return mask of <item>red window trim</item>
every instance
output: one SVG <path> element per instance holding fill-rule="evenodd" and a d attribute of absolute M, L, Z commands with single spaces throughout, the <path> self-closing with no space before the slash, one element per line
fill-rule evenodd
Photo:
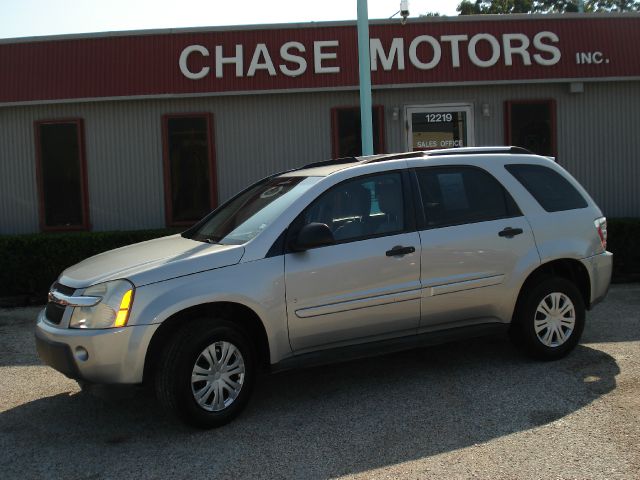
<path fill-rule="evenodd" d="M 213 122 L 213 115 L 208 112 L 194 112 L 190 113 L 178 113 L 166 114 L 162 116 L 162 137 L 163 159 L 164 186 L 165 208 L 165 221 L 167 227 L 175 227 L 190 226 L 196 223 L 191 221 L 173 221 L 171 181 L 171 177 L 168 142 L 168 120 L 174 118 L 186 118 L 205 117 L 207 124 L 207 136 L 209 160 L 210 178 L 209 192 L 210 210 L 216 209 L 218 203 L 217 192 L 217 173 L 214 143 Z"/>
<path fill-rule="evenodd" d="M 340 106 L 331 108 L 331 125 L 332 147 L 332 158 L 338 158 L 339 139 L 338 118 L 338 112 L 342 110 L 359 110 L 360 107 L 356 106 Z M 386 147 L 384 131 L 384 106 L 380 105 L 373 105 L 373 109 L 378 117 L 378 133 L 380 141 L 380 145 L 381 153 L 386 152 Z"/>
<path fill-rule="evenodd" d="M 36 179 L 38 190 L 38 199 L 39 223 L 41 231 L 47 232 L 68 231 L 85 231 L 91 228 L 89 217 L 88 188 L 84 127 L 84 122 L 82 118 L 63 118 L 65 119 L 45 120 L 38 120 L 34 122 L 35 143 L 36 151 Z M 80 160 L 82 224 L 66 226 L 50 226 L 46 225 L 45 205 L 42 166 L 42 156 L 40 127 L 43 125 L 51 125 L 54 124 L 75 124 L 78 136 L 79 160 Z"/>
<path fill-rule="evenodd" d="M 509 146 L 513 144 L 511 126 L 511 114 L 513 105 L 524 104 L 549 104 L 551 113 L 551 126 L 552 142 L 551 146 L 552 156 L 557 157 L 557 124 L 556 103 L 555 99 L 533 99 L 529 100 L 525 99 L 523 100 L 509 100 L 504 102 L 504 119 L 505 145 Z"/>

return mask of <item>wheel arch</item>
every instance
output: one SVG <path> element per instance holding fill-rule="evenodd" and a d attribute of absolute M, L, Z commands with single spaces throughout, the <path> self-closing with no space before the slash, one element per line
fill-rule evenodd
<path fill-rule="evenodd" d="M 267 369 L 270 363 L 270 354 L 268 337 L 263 322 L 255 311 L 245 305 L 236 302 L 220 301 L 192 306 L 173 314 L 163 321 L 152 337 L 146 352 L 143 375 L 143 382 L 147 383 L 152 377 L 162 352 L 164 348 L 176 332 L 187 325 L 192 321 L 199 318 L 212 318 L 216 316 L 222 316 L 238 325 L 252 342 L 254 346 L 258 365 L 260 369 Z"/>
<path fill-rule="evenodd" d="M 514 316 L 518 310 L 518 306 L 523 300 L 528 289 L 533 285 L 545 278 L 554 277 L 564 278 L 572 282 L 578 289 L 585 305 L 585 309 L 589 309 L 591 304 L 591 282 L 588 270 L 580 261 L 575 259 L 564 258 L 550 261 L 540 265 L 528 275 L 519 291 Z"/>

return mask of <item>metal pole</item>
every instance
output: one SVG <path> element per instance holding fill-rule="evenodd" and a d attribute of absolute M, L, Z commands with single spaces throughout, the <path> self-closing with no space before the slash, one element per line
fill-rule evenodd
<path fill-rule="evenodd" d="M 371 94 L 371 80 L 369 34 L 368 15 L 368 9 L 367 0 L 357 0 L 357 20 L 358 42 L 359 73 L 360 93 L 361 131 L 362 151 L 362 155 L 373 155 L 373 150 L 372 103 Z"/>
<path fill-rule="evenodd" d="M 578 12 L 580 13 L 584 13 L 584 0 L 578 0 Z"/>

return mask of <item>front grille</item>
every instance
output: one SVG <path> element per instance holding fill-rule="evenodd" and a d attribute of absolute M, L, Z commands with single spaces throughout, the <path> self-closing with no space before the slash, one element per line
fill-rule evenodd
<path fill-rule="evenodd" d="M 69 296 L 73 295 L 76 289 L 71 287 L 66 286 L 56 282 L 53 286 L 51 290 L 55 290 L 65 295 Z"/>
<path fill-rule="evenodd" d="M 53 302 L 49 302 L 46 307 L 45 311 L 45 315 L 47 319 L 50 323 L 58 325 L 61 321 L 65 311 L 65 307 L 54 303 Z"/>
<path fill-rule="evenodd" d="M 50 323 L 58 325 L 62 320 L 66 307 L 53 302 L 48 302 L 45 311 L 45 315 L 47 319 Z M 56 282 L 51 289 L 61 293 L 69 296 L 74 294 L 75 289 L 71 287 L 66 286 Z"/>

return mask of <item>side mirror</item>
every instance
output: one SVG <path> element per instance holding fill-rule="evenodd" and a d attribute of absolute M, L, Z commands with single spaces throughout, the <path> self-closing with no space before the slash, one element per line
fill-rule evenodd
<path fill-rule="evenodd" d="M 331 229 L 326 224 L 322 223 L 310 223 L 306 225 L 299 231 L 297 236 L 290 245 L 292 250 L 300 252 L 313 248 L 330 245 L 336 243 Z"/>

